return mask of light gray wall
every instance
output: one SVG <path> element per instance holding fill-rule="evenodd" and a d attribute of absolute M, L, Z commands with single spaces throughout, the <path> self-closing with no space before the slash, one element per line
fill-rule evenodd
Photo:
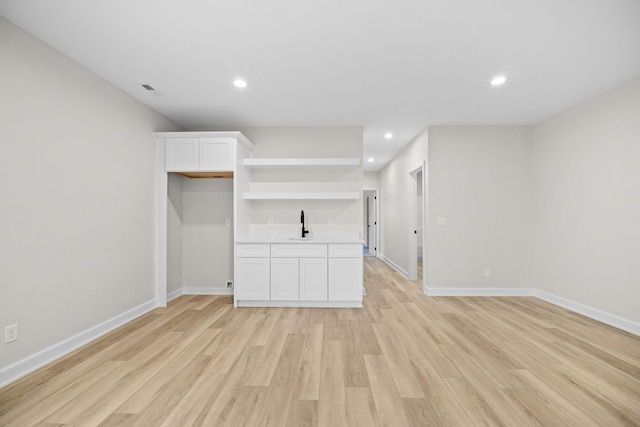
<path fill-rule="evenodd" d="M 513 288 L 530 287 L 531 235 L 531 129 L 527 127 L 429 127 L 429 146 L 428 191 L 429 205 L 427 230 L 429 258 L 426 270 L 428 288 Z M 437 226 L 437 217 L 446 218 L 446 226 Z M 484 278 L 485 268 L 491 268 L 491 278 Z"/>
<path fill-rule="evenodd" d="M 0 212 L 0 327 L 15 323 L 19 323 L 19 341 L 0 346 L 0 369 L 154 298 L 155 208 L 155 148 L 154 131 L 178 130 L 174 124 L 0 17 L 0 122 L 0 140 L 3 148 L 0 157 L 2 208 Z"/>
<path fill-rule="evenodd" d="M 364 172 L 363 175 L 363 188 L 370 189 L 380 188 L 379 187 L 379 172 L 375 171 L 377 172 Z"/>
<path fill-rule="evenodd" d="M 543 122 L 535 127 L 533 135 L 534 183 L 534 287 L 566 299 L 640 323 L 640 77 Z"/>

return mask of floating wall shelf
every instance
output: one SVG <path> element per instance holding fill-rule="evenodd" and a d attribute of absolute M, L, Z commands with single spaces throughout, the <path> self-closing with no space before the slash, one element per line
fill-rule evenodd
<path fill-rule="evenodd" d="M 281 192 L 277 193 L 267 192 L 261 192 L 259 193 L 243 193 L 243 199 L 248 200 L 356 200 L 360 199 L 360 193 L 356 192 L 310 192 L 288 193 Z"/>
<path fill-rule="evenodd" d="M 244 160 L 244 165 L 251 168 L 285 168 L 308 167 L 354 167 L 360 165 L 360 158 L 248 158 Z"/>

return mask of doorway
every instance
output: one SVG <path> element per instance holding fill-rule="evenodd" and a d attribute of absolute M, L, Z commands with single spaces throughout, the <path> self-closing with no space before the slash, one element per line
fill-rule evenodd
<path fill-rule="evenodd" d="M 408 280 L 417 281 L 415 280 L 423 281 L 423 277 L 424 219 L 424 162 L 420 167 L 410 172 L 410 195 L 409 199 L 410 203 L 409 211 L 410 217 L 409 223 L 410 227 L 409 232 L 409 241 Z"/>
<path fill-rule="evenodd" d="M 365 242 L 363 256 L 377 256 L 378 238 L 378 189 L 364 189 L 363 194 L 364 222 L 364 240 Z"/>

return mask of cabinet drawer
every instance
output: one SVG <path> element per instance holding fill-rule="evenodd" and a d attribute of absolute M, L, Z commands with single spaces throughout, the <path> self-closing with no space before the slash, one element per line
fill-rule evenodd
<path fill-rule="evenodd" d="M 271 257 L 294 257 L 298 258 L 315 257 L 327 257 L 327 244 L 271 244 Z"/>
<path fill-rule="evenodd" d="M 328 249 L 329 257 L 336 258 L 348 258 L 361 257 L 363 254 L 363 246 L 359 244 L 329 244 Z"/>
<path fill-rule="evenodd" d="M 245 257 L 243 258 L 252 257 L 270 257 L 270 244 L 238 244 L 236 247 L 236 253 L 237 257 Z"/>

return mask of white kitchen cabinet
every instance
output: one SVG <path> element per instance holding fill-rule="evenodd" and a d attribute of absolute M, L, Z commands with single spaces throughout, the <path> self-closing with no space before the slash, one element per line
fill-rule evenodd
<path fill-rule="evenodd" d="M 290 301 L 299 299 L 299 262 L 298 258 L 271 258 L 271 281 L 270 292 L 271 300 Z"/>
<path fill-rule="evenodd" d="M 243 258 L 237 257 L 235 264 L 235 286 L 234 295 L 237 300 L 263 301 L 268 301 L 270 298 L 270 258 Z"/>
<path fill-rule="evenodd" d="M 200 155 L 199 164 L 200 170 L 207 171 L 233 171 L 234 155 L 234 140 L 230 138 L 200 138 Z"/>
<path fill-rule="evenodd" d="M 200 170 L 199 162 L 200 150 L 200 138 L 172 138 L 166 140 L 166 150 L 165 165 L 167 171 L 196 171 Z"/>
<path fill-rule="evenodd" d="M 362 246 L 355 244 L 330 244 L 328 250 L 329 257 L 328 262 L 328 297 L 329 301 L 362 301 L 363 271 Z"/>
<path fill-rule="evenodd" d="M 328 275 L 327 266 L 328 268 L 327 258 L 299 258 L 299 299 L 302 301 L 327 301 L 328 293 Z"/>
<path fill-rule="evenodd" d="M 166 171 L 180 172 L 201 171 L 233 171 L 234 155 L 234 139 L 230 138 L 206 137 L 196 138 L 166 138 L 166 152 L 165 163 Z"/>
<path fill-rule="evenodd" d="M 338 244 L 328 243 L 240 243 L 236 245 L 235 300 L 237 306 L 253 306 L 266 307 L 270 306 L 289 307 L 362 307 L 362 245 L 342 243 Z"/>

